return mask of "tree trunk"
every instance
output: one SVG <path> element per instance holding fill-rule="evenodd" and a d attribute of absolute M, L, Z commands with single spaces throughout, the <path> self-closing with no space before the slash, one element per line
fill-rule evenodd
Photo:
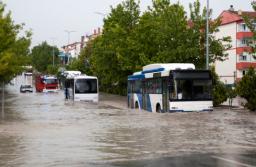
<path fill-rule="evenodd" d="M 5 89 L 4 80 L 2 83 L 2 118 L 4 118 L 4 102 L 5 96 L 4 98 L 5 94 L 4 91 L 5 93 L 4 87 Z"/>

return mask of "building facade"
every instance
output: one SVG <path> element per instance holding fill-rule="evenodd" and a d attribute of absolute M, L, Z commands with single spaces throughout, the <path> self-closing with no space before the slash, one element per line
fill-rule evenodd
<path fill-rule="evenodd" d="M 228 10 L 222 12 L 219 17 L 221 18 L 221 24 L 219 27 L 219 32 L 215 33 L 216 38 L 220 38 L 230 36 L 232 41 L 231 44 L 232 45 L 231 49 L 227 50 L 228 56 L 226 60 L 222 62 L 220 61 L 215 62 L 216 71 L 219 76 L 221 81 L 222 81 L 226 84 L 232 85 L 236 82 L 240 80 L 245 74 L 249 67 L 256 67 L 256 59 L 253 58 L 252 53 L 252 48 L 248 46 L 248 41 L 253 35 L 253 34 L 246 25 L 242 16 L 245 15 L 249 17 L 256 17 L 256 12 L 248 12 L 240 11 Z"/>

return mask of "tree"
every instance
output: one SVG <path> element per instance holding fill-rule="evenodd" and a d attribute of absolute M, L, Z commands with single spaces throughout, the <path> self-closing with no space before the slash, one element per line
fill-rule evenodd
<path fill-rule="evenodd" d="M 256 111 L 256 73 L 255 69 L 251 67 L 246 74 L 238 84 L 236 89 L 238 94 L 239 95 L 247 100 L 247 103 L 245 105 L 248 109 L 252 111 Z"/>
<path fill-rule="evenodd" d="M 14 23 L 11 17 L 11 13 L 9 11 L 6 15 L 5 12 L 5 6 L 0 0 L 0 81 L 4 82 L 8 82 L 9 81 L 23 70 L 23 67 L 28 61 L 29 48 L 31 40 L 31 33 L 30 31 L 26 31 L 24 36 L 20 36 L 19 34 L 22 29 L 24 24 L 14 24 Z"/>
<path fill-rule="evenodd" d="M 49 66 L 53 64 L 53 54 L 54 56 L 54 62 L 56 67 L 59 63 L 60 65 L 60 61 L 58 57 L 59 53 L 59 51 L 57 47 L 48 45 L 46 41 L 32 48 L 31 59 L 32 59 L 32 63 L 35 69 L 36 69 L 40 72 L 44 73 L 56 71 L 56 70 L 51 69 L 54 67 Z M 47 67 L 48 69 L 50 71 L 47 71 Z"/>
<path fill-rule="evenodd" d="M 255 58 L 253 59 L 256 59 L 256 44 L 255 46 L 256 42 L 255 44 L 256 38 L 256 31 L 255 27 L 256 17 L 250 17 L 249 15 L 245 14 L 243 14 L 243 18 L 247 26 L 253 34 L 253 37 L 252 38 L 248 38 L 247 41 L 248 41 L 248 45 L 251 46 L 252 50 L 252 53 L 255 53 L 251 55 Z M 254 10 L 255 12 L 256 10 L 256 1 L 252 1 L 254 2 L 251 2 L 252 7 Z"/>
<path fill-rule="evenodd" d="M 187 20 L 186 13 L 183 7 L 179 3 L 173 4 L 170 3 L 170 0 L 154 0 L 153 3 L 153 7 L 151 8 L 142 15 L 138 26 L 136 34 L 137 38 L 136 39 L 139 52 L 143 65 L 150 63 L 183 63 L 190 62 L 194 59 L 190 56 L 191 48 L 188 39 L 189 32 L 187 26 Z"/>
<path fill-rule="evenodd" d="M 211 70 L 213 81 L 213 106 L 217 106 L 226 101 L 228 97 L 227 90 L 223 82 L 221 82 L 218 76 L 215 71 L 215 68 L 213 67 L 212 66 Z"/>
<path fill-rule="evenodd" d="M 153 6 L 148 8 L 149 9 L 140 16 L 139 4 L 134 0 L 125 0 L 114 8 L 111 8 L 111 12 L 104 20 L 103 32 L 102 35 L 93 40 L 83 51 L 79 59 L 72 64 L 72 68 L 77 68 L 92 72 L 99 77 L 101 87 L 104 91 L 108 91 L 114 93 L 125 94 L 127 83 L 127 76 L 137 71 L 141 71 L 143 66 L 152 63 L 194 63 L 197 68 L 203 68 L 205 63 L 205 30 L 205 9 L 202 15 L 200 12 L 200 4 L 198 0 L 191 7 L 191 20 L 194 26 L 189 26 L 187 13 L 185 11 L 183 6 L 178 3 L 173 4 L 168 0 L 153 0 Z M 217 60 L 224 60 L 226 55 L 224 51 L 230 47 L 229 43 L 229 38 L 215 39 L 213 35 L 210 35 L 211 52 L 210 62 Z M 217 32 L 217 27 L 221 21 L 217 21 L 211 24 L 210 33 Z M 89 68 L 84 65 L 89 62 Z M 226 44 L 222 44 L 225 40 Z"/>
<path fill-rule="evenodd" d="M 140 11 L 139 10 L 139 5 L 133 0 L 127 0 L 119 4 L 118 4 L 116 8 L 112 8 L 111 12 L 108 16 L 104 21 L 103 33 L 101 37 L 96 38 L 93 44 L 93 52 L 91 57 L 89 61 L 92 69 L 99 78 L 101 84 L 101 88 L 106 88 L 105 91 L 109 91 L 113 93 L 124 94 L 126 93 L 127 76 L 133 72 L 137 63 L 137 54 L 134 54 L 133 50 L 133 40 L 134 30 L 138 23 Z M 115 87 L 115 89 L 112 88 Z"/>
<path fill-rule="evenodd" d="M 193 48 L 191 53 L 193 54 L 194 59 L 193 63 L 199 68 L 201 68 L 205 67 L 206 55 L 205 56 L 206 40 L 206 30 L 205 32 L 206 26 L 206 19 L 207 9 L 204 7 L 201 14 L 201 5 L 199 0 L 196 0 L 193 4 L 191 3 L 189 4 L 190 10 L 190 32 L 188 37 L 190 40 L 191 47 Z M 221 22 L 221 18 L 214 20 L 211 19 L 212 11 L 211 9 L 209 12 L 210 23 L 209 30 L 209 63 L 213 63 L 217 60 L 219 61 L 223 61 L 227 58 L 228 54 L 224 52 L 231 48 L 231 37 L 229 37 L 229 36 L 218 39 L 213 35 L 219 31 L 218 27 L 220 26 Z"/>

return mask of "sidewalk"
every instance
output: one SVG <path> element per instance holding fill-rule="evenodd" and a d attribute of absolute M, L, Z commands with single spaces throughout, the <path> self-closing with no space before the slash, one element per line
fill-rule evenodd
<path fill-rule="evenodd" d="M 244 105 L 246 102 L 246 100 L 242 98 L 237 96 L 236 98 L 233 98 L 232 105 L 232 107 L 242 109 L 244 109 Z M 228 100 L 223 103 L 221 104 L 224 106 L 229 106 L 229 104 Z"/>

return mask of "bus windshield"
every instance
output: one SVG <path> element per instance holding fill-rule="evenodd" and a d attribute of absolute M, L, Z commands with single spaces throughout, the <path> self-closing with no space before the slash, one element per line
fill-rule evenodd
<path fill-rule="evenodd" d="M 211 98 L 211 80 L 176 80 L 176 97 L 173 97 L 174 100 L 210 100 Z"/>
<path fill-rule="evenodd" d="M 188 101 L 195 100 L 211 100 L 212 98 L 212 81 L 209 73 L 207 72 L 177 72 L 174 76 L 174 88 L 170 94 L 170 100 L 183 100 Z"/>
<path fill-rule="evenodd" d="M 46 79 L 43 81 L 47 84 L 54 84 L 58 83 L 57 79 Z"/>
<path fill-rule="evenodd" d="M 79 93 L 77 94 L 82 93 L 80 94 L 85 93 L 97 93 L 97 79 L 77 79 L 75 83 L 75 93 Z"/>

